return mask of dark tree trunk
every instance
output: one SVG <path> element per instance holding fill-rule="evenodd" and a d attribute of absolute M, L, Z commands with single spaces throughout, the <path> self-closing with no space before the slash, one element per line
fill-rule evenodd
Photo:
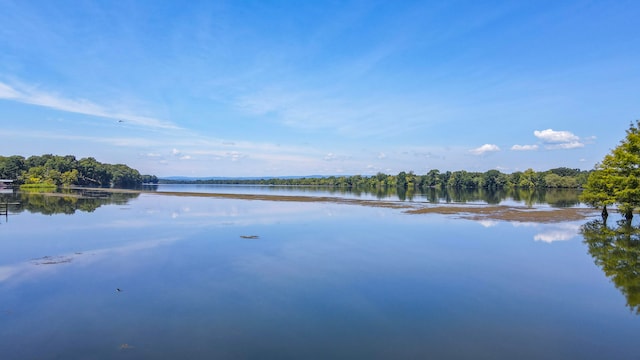
<path fill-rule="evenodd" d="M 608 212 L 606 206 L 607 205 L 604 205 L 601 215 L 604 221 L 605 221 L 605 223 L 608 216 Z"/>

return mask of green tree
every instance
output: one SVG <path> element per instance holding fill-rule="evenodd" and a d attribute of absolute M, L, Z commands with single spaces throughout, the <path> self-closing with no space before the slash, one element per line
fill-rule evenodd
<path fill-rule="evenodd" d="M 46 161 L 44 165 L 46 168 L 56 170 L 63 173 L 73 170 L 77 167 L 77 161 L 73 155 L 61 156 L 56 156 L 54 155 Z"/>
<path fill-rule="evenodd" d="M 559 175 L 555 173 L 551 173 L 545 176 L 545 181 L 547 185 L 547 187 L 553 188 L 557 188 L 562 187 L 562 177 Z"/>
<path fill-rule="evenodd" d="M 451 171 L 446 171 L 446 172 L 438 174 L 438 183 L 446 185 L 448 183 L 449 179 L 451 176 Z"/>
<path fill-rule="evenodd" d="M 518 187 L 520 182 L 520 179 L 522 175 L 522 171 L 518 171 L 513 173 L 508 176 L 508 185 L 512 187 Z"/>
<path fill-rule="evenodd" d="M 407 188 L 412 189 L 414 189 L 416 185 L 416 176 L 414 172 L 412 171 L 410 171 L 406 176 Z"/>
<path fill-rule="evenodd" d="M 53 169 L 48 169 L 46 173 L 46 177 L 47 177 L 45 181 L 46 183 L 51 184 L 58 186 L 62 185 L 62 174 L 60 171 Z"/>
<path fill-rule="evenodd" d="M 601 163 L 597 164 L 588 179 L 581 198 L 583 202 L 596 207 L 603 206 L 603 217 L 607 216 L 606 205 L 617 204 L 620 211 L 628 221 L 632 219 L 634 210 L 640 205 L 640 119 L 634 126 L 633 122 L 626 132 L 626 136 L 615 149 L 605 156 Z"/>
<path fill-rule="evenodd" d="M 396 176 L 396 186 L 399 187 L 406 188 L 407 186 L 407 176 L 406 172 L 402 171 Z"/>
<path fill-rule="evenodd" d="M 451 176 L 450 176 L 446 185 L 455 189 L 458 189 L 463 187 L 463 181 L 464 171 L 457 171 L 453 172 Z"/>
<path fill-rule="evenodd" d="M 435 169 L 431 169 L 427 174 L 426 185 L 429 187 L 435 187 L 441 184 L 440 181 L 439 177 L 440 173 L 439 170 Z"/>
<path fill-rule="evenodd" d="M 41 184 L 47 182 L 48 179 L 46 167 L 42 166 L 33 166 L 26 171 L 22 174 L 21 179 L 24 184 Z"/>
<path fill-rule="evenodd" d="M 127 166 L 123 164 L 107 165 L 106 167 L 111 175 L 111 185 L 114 187 L 134 187 L 140 185 L 142 182 L 142 177 L 138 171 Z"/>
<path fill-rule="evenodd" d="M 80 185 L 95 186 L 110 186 L 113 176 L 105 164 L 100 163 L 95 158 L 90 157 L 81 159 L 78 163 L 79 177 L 79 181 Z"/>
<path fill-rule="evenodd" d="M 497 189 L 503 187 L 507 182 L 507 178 L 500 171 L 496 170 L 490 170 L 485 172 L 482 176 L 483 187 L 487 189 Z"/>
<path fill-rule="evenodd" d="M 24 157 L 15 155 L 7 157 L 0 156 L 0 179 L 18 180 L 23 171 L 27 170 Z"/>
<path fill-rule="evenodd" d="M 547 172 L 555 174 L 562 177 L 571 176 L 576 176 L 580 174 L 582 170 L 578 169 L 572 169 L 564 167 L 559 167 L 561 168 L 557 168 L 551 169 Z"/>
<path fill-rule="evenodd" d="M 157 176 L 153 175 L 142 175 L 141 178 L 142 182 L 148 184 L 156 184 L 158 183 L 158 179 Z"/>
<path fill-rule="evenodd" d="M 532 188 L 536 187 L 535 179 L 536 175 L 534 170 L 530 168 L 523 173 L 521 175 L 520 173 L 518 186 L 522 188 Z"/>
<path fill-rule="evenodd" d="M 41 156 L 35 155 L 31 156 L 25 160 L 25 165 L 27 168 L 31 168 L 39 166 L 44 166 L 46 162 L 53 158 L 53 154 L 46 154 L 42 155 L 39 155 Z"/>
<path fill-rule="evenodd" d="M 76 169 L 72 169 L 72 170 L 62 173 L 61 178 L 61 185 L 64 186 L 70 186 L 76 183 L 78 180 L 79 173 Z"/>

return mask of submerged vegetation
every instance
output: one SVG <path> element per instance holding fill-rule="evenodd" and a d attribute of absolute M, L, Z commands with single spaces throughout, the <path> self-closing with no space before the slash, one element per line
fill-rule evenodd
<path fill-rule="evenodd" d="M 123 164 L 110 164 L 102 163 L 91 157 L 78 160 L 72 155 L 62 156 L 47 154 L 39 156 L 31 156 L 27 158 L 16 155 L 5 157 L 0 155 L 0 179 L 6 179 L 11 180 L 25 188 L 49 188 L 73 186 L 114 187 L 135 187 L 145 183 L 157 182 L 157 177 L 150 175 L 141 175 L 138 171 Z"/>

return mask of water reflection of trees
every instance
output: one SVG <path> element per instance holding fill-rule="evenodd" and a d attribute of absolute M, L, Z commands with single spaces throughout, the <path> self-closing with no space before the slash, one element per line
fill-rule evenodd
<path fill-rule="evenodd" d="M 323 193 L 340 196 L 350 195 L 355 196 L 372 196 L 380 200 L 397 198 L 401 201 L 422 201 L 432 203 L 477 203 L 498 204 L 507 200 L 511 200 L 522 203 L 527 206 L 534 206 L 538 204 L 546 204 L 556 207 L 571 207 L 580 204 L 578 197 L 581 191 L 573 189 L 478 189 L 441 188 L 411 189 L 393 187 L 371 188 L 344 188 L 313 186 L 272 186 L 273 190 L 279 193 L 289 190 L 298 194 L 308 192 L 312 195 Z M 0 201 L 5 202 L 7 198 L 20 197 L 25 199 L 9 200 L 26 204 L 18 212 L 26 209 L 33 212 L 52 213 L 72 213 L 76 210 L 87 211 L 92 211 L 101 205 L 113 203 L 126 203 L 129 199 L 139 196 L 135 193 L 111 193 L 104 191 L 88 190 L 66 190 L 53 196 L 34 193 L 18 192 L 14 194 L 0 194 Z M 145 188 L 144 191 L 155 191 L 157 188 Z"/>
<path fill-rule="evenodd" d="M 353 187 L 349 188 L 313 186 L 274 186 L 272 190 L 280 192 L 288 190 L 298 193 L 303 192 L 315 193 L 325 192 L 331 195 L 352 195 L 356 196 L 369 195 L 373 196 L 380 200 L 394 198 L 404 201 L 411 201 L 418 200 L 433 203 L 460 203 L 483 202 L 489 204 L 498 204 L 509 199 L 523 203 L 527 206 L 533 206 L 537 204 L 548 204 L 554 207 L 571 207 L 580 204 L 578 197 L 581 191 L 574 189 L 527 189 L 517 188 L 488 189 L 478 188 L 474 189 L 456 188 L 431 188 L 421 189 L 388 187 L 368 188 Z"/>
<path fill-rule="evenodd" d="M 128 203 L 132 199 L 138 197 L 139 193 L 113 193 L 101 191 L 81 190 L 66 190 L 66 191 L 53 194 L 45 194 L 34 192 L 23 192 L 23 191 L 7 194 L 0 194 L 0 202 L 7 205 L 9 212 L 14 214 L 26 211 L 33 213 L 39 213 L 47 215 L 58 214 L 73 214 L 77 211 L 92 212 L 101 206 L 111 204 L 123 205 Z"/>
<path fill-rule="evenodd" d="M 625 297 L 629 308 L 640 315 L 640 228 L 632 226 L 631 222 L 626 220 L 620 220 L 612 227 L 602 220 L 595 220 L 582 225 L 581 232 L 588 247 L 589 254 L 593 257 L 595 262 L 612 281 Z"/>

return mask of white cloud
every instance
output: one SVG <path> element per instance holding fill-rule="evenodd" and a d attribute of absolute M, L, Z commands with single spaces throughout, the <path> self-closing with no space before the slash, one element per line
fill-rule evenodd
<path fill-rule="evenodd" d="M 551 129 L 547 129 L 542 131 L 534 130 L 534 135 L 542 140 L 546 143 L 563 143 L 577 141 L 580 139 L 577 136 L 570 132 L 566 131 L 555 131 Z"/>
<path fill-rule="evenodd" d="M 538 149 L 538 145 L 513 145 L 511 148 L 511 150 L 518 151 L 534 151 Z"/>
<path fill-rule="evenodd" d="M 500 149 L 497 145 L 493 144 L 485 144 L 477 148 L 470 150 L 471 153 L 477 155 L 481 155 L 488 152 L 495 152 L 500 151 Z"/>
<path fill-rule="evenodd" d="M 386 154 L 382 152 L 381 151 L 378 155 L 378 159 L 384 159 L 386 158 Z"/>
<path fill-rule="evenodd" d="M 540 131 L 536 130 L 534 132 L 535 136 L 543 141 L 548 146 L 544 146 L 548 149 L 570 149 L 584 147 L 584 143 L 580 142 L 580 138 L 574 134 L 568 131 L 557 131 L 550 129 Z"/>
<path fill-rule="evenodd" d="M 123 121 L 137 125 L 153 128 L 180 129 L 176 125 L 163 121 L 154 118 L 125 113 L 99 105 L 85 99 L 68 99 L 57 95 L 39 91 L 31 87 L 26 87 L 16 88 L 4 83 L 0 82 L 0 99 L 10 100 L 33 105 L 40 106 L 62 111 Z"/>

